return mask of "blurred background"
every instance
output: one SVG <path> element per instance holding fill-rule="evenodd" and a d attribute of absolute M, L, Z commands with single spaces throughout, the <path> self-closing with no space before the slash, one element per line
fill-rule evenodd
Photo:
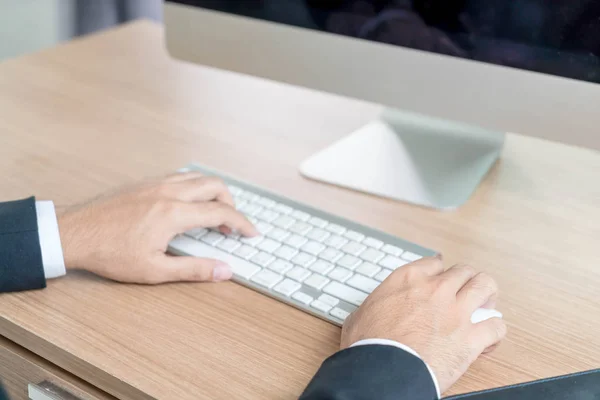
<path fill-rule="evenodd" d="M 108 28 L 134 19 L 145 18 L 160 21 L 162 12 L 162 0 L 0 0 L 0 61 L 55 45 L 62 41 Z"/>

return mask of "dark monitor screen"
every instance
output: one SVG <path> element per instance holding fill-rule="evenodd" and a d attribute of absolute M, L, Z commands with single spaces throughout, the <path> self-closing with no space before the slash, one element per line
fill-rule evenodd
<path fill-rule="evenodd" d="M 174 2 L 331 33 L 490 63 L 592 82 L 600 83 L 600 0 L 175 0 Z"/>

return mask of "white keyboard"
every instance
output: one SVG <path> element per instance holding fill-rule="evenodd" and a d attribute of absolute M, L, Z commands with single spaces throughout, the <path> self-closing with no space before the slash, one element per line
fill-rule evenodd
<path fill-rule="evenodd" d="M 227 183 L 236 203 L 236 207 L 256 225 L 262 236 L 254 238 L 244 238 L 237 235 L 226 236 L 217 231 L 205 229 L 195 229 L 177 237 L 170 243 L 169 250 L 175 254 L 215 258 L 228 263 L 233 269 L 235 281 L 336 324 L 340 325 L 392 271 L 420 258 L 433 255 L 435 252 L 387 234 L 290 200 L 199 166 L 194 165 L 186 168 L 222 178 Z"/>

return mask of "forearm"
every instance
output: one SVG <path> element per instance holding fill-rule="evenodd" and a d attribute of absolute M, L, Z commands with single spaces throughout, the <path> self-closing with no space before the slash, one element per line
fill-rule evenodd
<path fill-rule="evenodd" d="M 300 400 L 368 400 L 374 399 L 383 400 L 432 400 L 438 398 L 434 381 L 425 363 L 419 358 L 397 347 L 385 345 L 367 345 L 352 347 L 338 352 L 325 361 L 300 398 Z"/>

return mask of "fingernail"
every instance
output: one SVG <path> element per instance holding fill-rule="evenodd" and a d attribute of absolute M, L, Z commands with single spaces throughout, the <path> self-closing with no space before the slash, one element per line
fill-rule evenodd
<path fill-rule="evenodd" d="M 229 265 L 222 263 L 215 265 L 213 272 L 213 280 L 216 281 L 220 281 L 229 280 L 232 276 L 233 275 L 231 267 Z"/>

